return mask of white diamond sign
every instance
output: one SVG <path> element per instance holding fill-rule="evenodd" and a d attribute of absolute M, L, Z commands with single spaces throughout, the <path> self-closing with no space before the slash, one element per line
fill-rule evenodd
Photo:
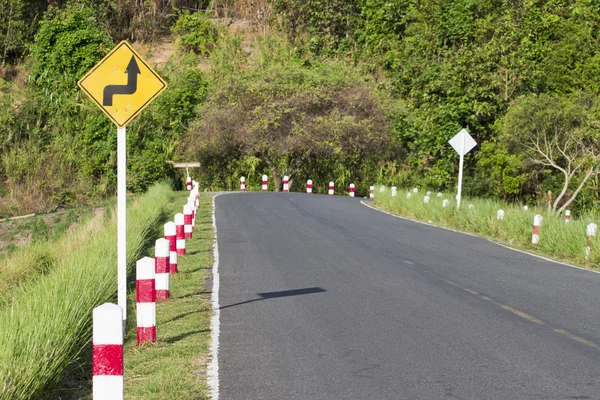
<path fill-rule="evenodd" d="M 454 136 L 449 142 L 449 143 L 460 156 L 464 156 L 466 154 L 475 147 L 477 143 L 475 141 L 468 132 L 463 128 L 459 133 Z"/>
<path fill-rule="evenodd" d="M 457 209 L 461 208 L 460 207 L 461 199 L 462 183 L 463 169 L 464 155 L 474 148 L 477 144 L 467 131 L 466 129 L 463 129 L 448 142 L 460 156 L 459 168 L 458 185 L 458 192 L 456 196 L 457 202 Z"/>

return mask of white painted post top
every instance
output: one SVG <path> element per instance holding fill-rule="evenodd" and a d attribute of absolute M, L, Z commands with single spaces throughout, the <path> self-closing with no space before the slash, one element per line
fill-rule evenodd
<path fill-rule="evenodd" d="M 542 224 L 543 217 L 540 215 L 538 214 L 534 216 L 534 226 L 541 226 Z"/>
<path fill-rule="evenodd" d="M 169 240 L 162 238 L 156 240 L 155 245 L 155 256 L 158 257 L 169 257 L 170 251 L 170 244 Z"/>
<path fill-rule="evenodd" d="M 93 344 L 108 344 L 123 345 L 123 326 L 122 307 L 112 303 L 106 303 L 93 309 Z"/>
<path fill-rule="evenodd" d="M 176 234 L 176 226 L 174 222 L 169 222 L 164 225 L 164 236 L 175 236 Z"/>
<path fill-rule="evenodd" d="M 155 279 L 155 266 L 154 259 L 149 257 L 144 257 L 136 261 L 136 280 Z"/>
<path fill-rule="evenodd" d="M 174 219 L 176 225 L 184 225 L 184 214 L 182 213 L 176 213 Z"/>
<path fill-rule="evenodd" d="M 597 225 L 593 223 L 591 223 L 587 225 L 586 233 L 587 231 L 587 236 L 596 236 L 597 229 Z"/>

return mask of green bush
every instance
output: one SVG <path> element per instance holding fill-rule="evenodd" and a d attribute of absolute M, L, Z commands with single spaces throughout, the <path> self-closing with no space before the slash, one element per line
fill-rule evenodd
<path fill-rule="evenodd" d="M 115 44 L 106 32 L 98 28 L 99 24 L 96 18 L 94 10 L 88 7 L 74 5 L 63 9 L 52 7 L 48 9 L 32 44 L 29 65 L 31 69 L 30 79 L 41 94 L 40 100 L 45 100 L 49 104 L 58 104 L 66 97 L 72 97 L 78 93 L 77 81 L 107 53 Z"/>
<path fill-rule="evenodd" d="M 219 35 L 219 28 L 204 14 L 199 12 L 191 13 L 186 11 L 182 13 L 171 30 L 180 37 L 181 43 L 184 49 L 188 51 L 192 51 L 199 54 L 209 54 L 216 45 Z"/>

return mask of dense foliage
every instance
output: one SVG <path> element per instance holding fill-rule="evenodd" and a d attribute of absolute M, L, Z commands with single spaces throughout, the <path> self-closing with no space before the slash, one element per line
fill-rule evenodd
<path fill-rule="evenodd" d="M 465 192 L 472 195 L 498 197 L 513 201 L 542 201 L 551 190 L 555 209 L 595 209 L 598 202 L 597 99 L 600 89 L 600 0 L 459 0 L 448 2 L 429 0 L 339 0 L 201 1 L 161 0 L 153 2 L 78 0 L 47 2 L 36 0 L 6 0 L 0 7 L 0 40 L 3 62 L 0 86 L 0 214 L 11 214 L 95 199 L 115 193 L 115 129 L 73 85 L 81 75 L 120 39 L 149 40 L 171 34 L 179 49 L 159 71 L 169 82 L 169 90 L 129 127 L 130 190 L 139 191 L 160 178 L 175 174 L 165 161 L 193 158 L 203 160 L 202 183 L 206 188 L 235 188 L 240 175 L 246 175 L 250 186 L 264 173 L 281 176 L 308 147 L 312 152 L 296 169 L 296 180 L 333 180 L 344 185 L 353 179 L 362 191 L 367 182 L 426 185 L 434 189 L 453 189 L 459 161 L 446 142 L 462 128 L 467 128 L 479 144 L 466 158 Z M 339 69 L 348 88 L 355 87 L 361 99 L 374 101 L 370 112 L 384 108 L 385 124 L 372 121 L 382 135 L 392 133 L 393 140 L 385 145 L 387 152 L 350 148 L 316 151 L 322 143 L 344 143 L 352 128 L 334 121 L 332 110 L 341 105 L 339 93 L 320 86 L 301 88 L 294 76 L 320 76 L 327 81 L 327 64 Z M 532 148 L 531 134 L 559 129 L 570 141 L 552 144 L 572 151 L 569 156 L 553 156 L 553 163 L 540 162 L 545 156 Z M 218 130 L 215 118 L 225 124 L 231 143 L 207 142 Z M 237 17 L 250 27 L 237 36 L 216 25 L 215 15 L 221 25 L 233 26 Z M 26 83 L 18 66 L 23 58 L 28 66 Z M 295 85 L 303 90 L 277 93 L 272 89 L 279 86 L 285 91 Z M 269 151 L 260 148 L 260 141 L 269 143 Z M 237 103 L 231 99 L 239 95 L 245 99 Z"/>
<path fill-rule="evenodd" d="M 391 154 L 394 147 L 390 132 L 390 110 L 368 82 L 362 81 L 357 71 L 338 63 L 313 65 L 310 69 L 292 63 L 284 66 L 276 66 L 261 70 L 252 70 L 223 83 L 211 94 L 203 108 L 197 123 L 190 127 L 184 141 L 184 149 L 192 157 L 228 155 L 230 160 L 243 156 L 257 157 L 269 167 L 269 173 L 274 179 L 274 189 L 280 191 L 283 175 L 289 176 L 291 185 L 300 170 L 308 166 L 309 161 L 335 156 L 345 158 L 352 156 L 375 159 L 382 158 Z"/>

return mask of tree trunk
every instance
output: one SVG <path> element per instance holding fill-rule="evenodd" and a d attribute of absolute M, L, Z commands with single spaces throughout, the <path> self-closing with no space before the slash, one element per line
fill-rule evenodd
<path fill-rule="evenodd" d="M 276 166 L 268 156 L 264 155 L 263 154 L 262 158 L 267 164 L 270 168 L 272 172 L 274 181 L 275 192 L 280 192 L 282 187 L 282 178 L 281 174 Z"/>
<path fill-rule="evenodd" d="M 557 215 L 563 212 L 574 200 L 580 191 L 581 191 L 585 184 L 593 174 L 594 172 L 594 168 L 592 165 L 588 171 L 580 184 L 575 191 L 571 196 L 568 201 L 567 200 L 563 206 L 557 211 Z"/>

